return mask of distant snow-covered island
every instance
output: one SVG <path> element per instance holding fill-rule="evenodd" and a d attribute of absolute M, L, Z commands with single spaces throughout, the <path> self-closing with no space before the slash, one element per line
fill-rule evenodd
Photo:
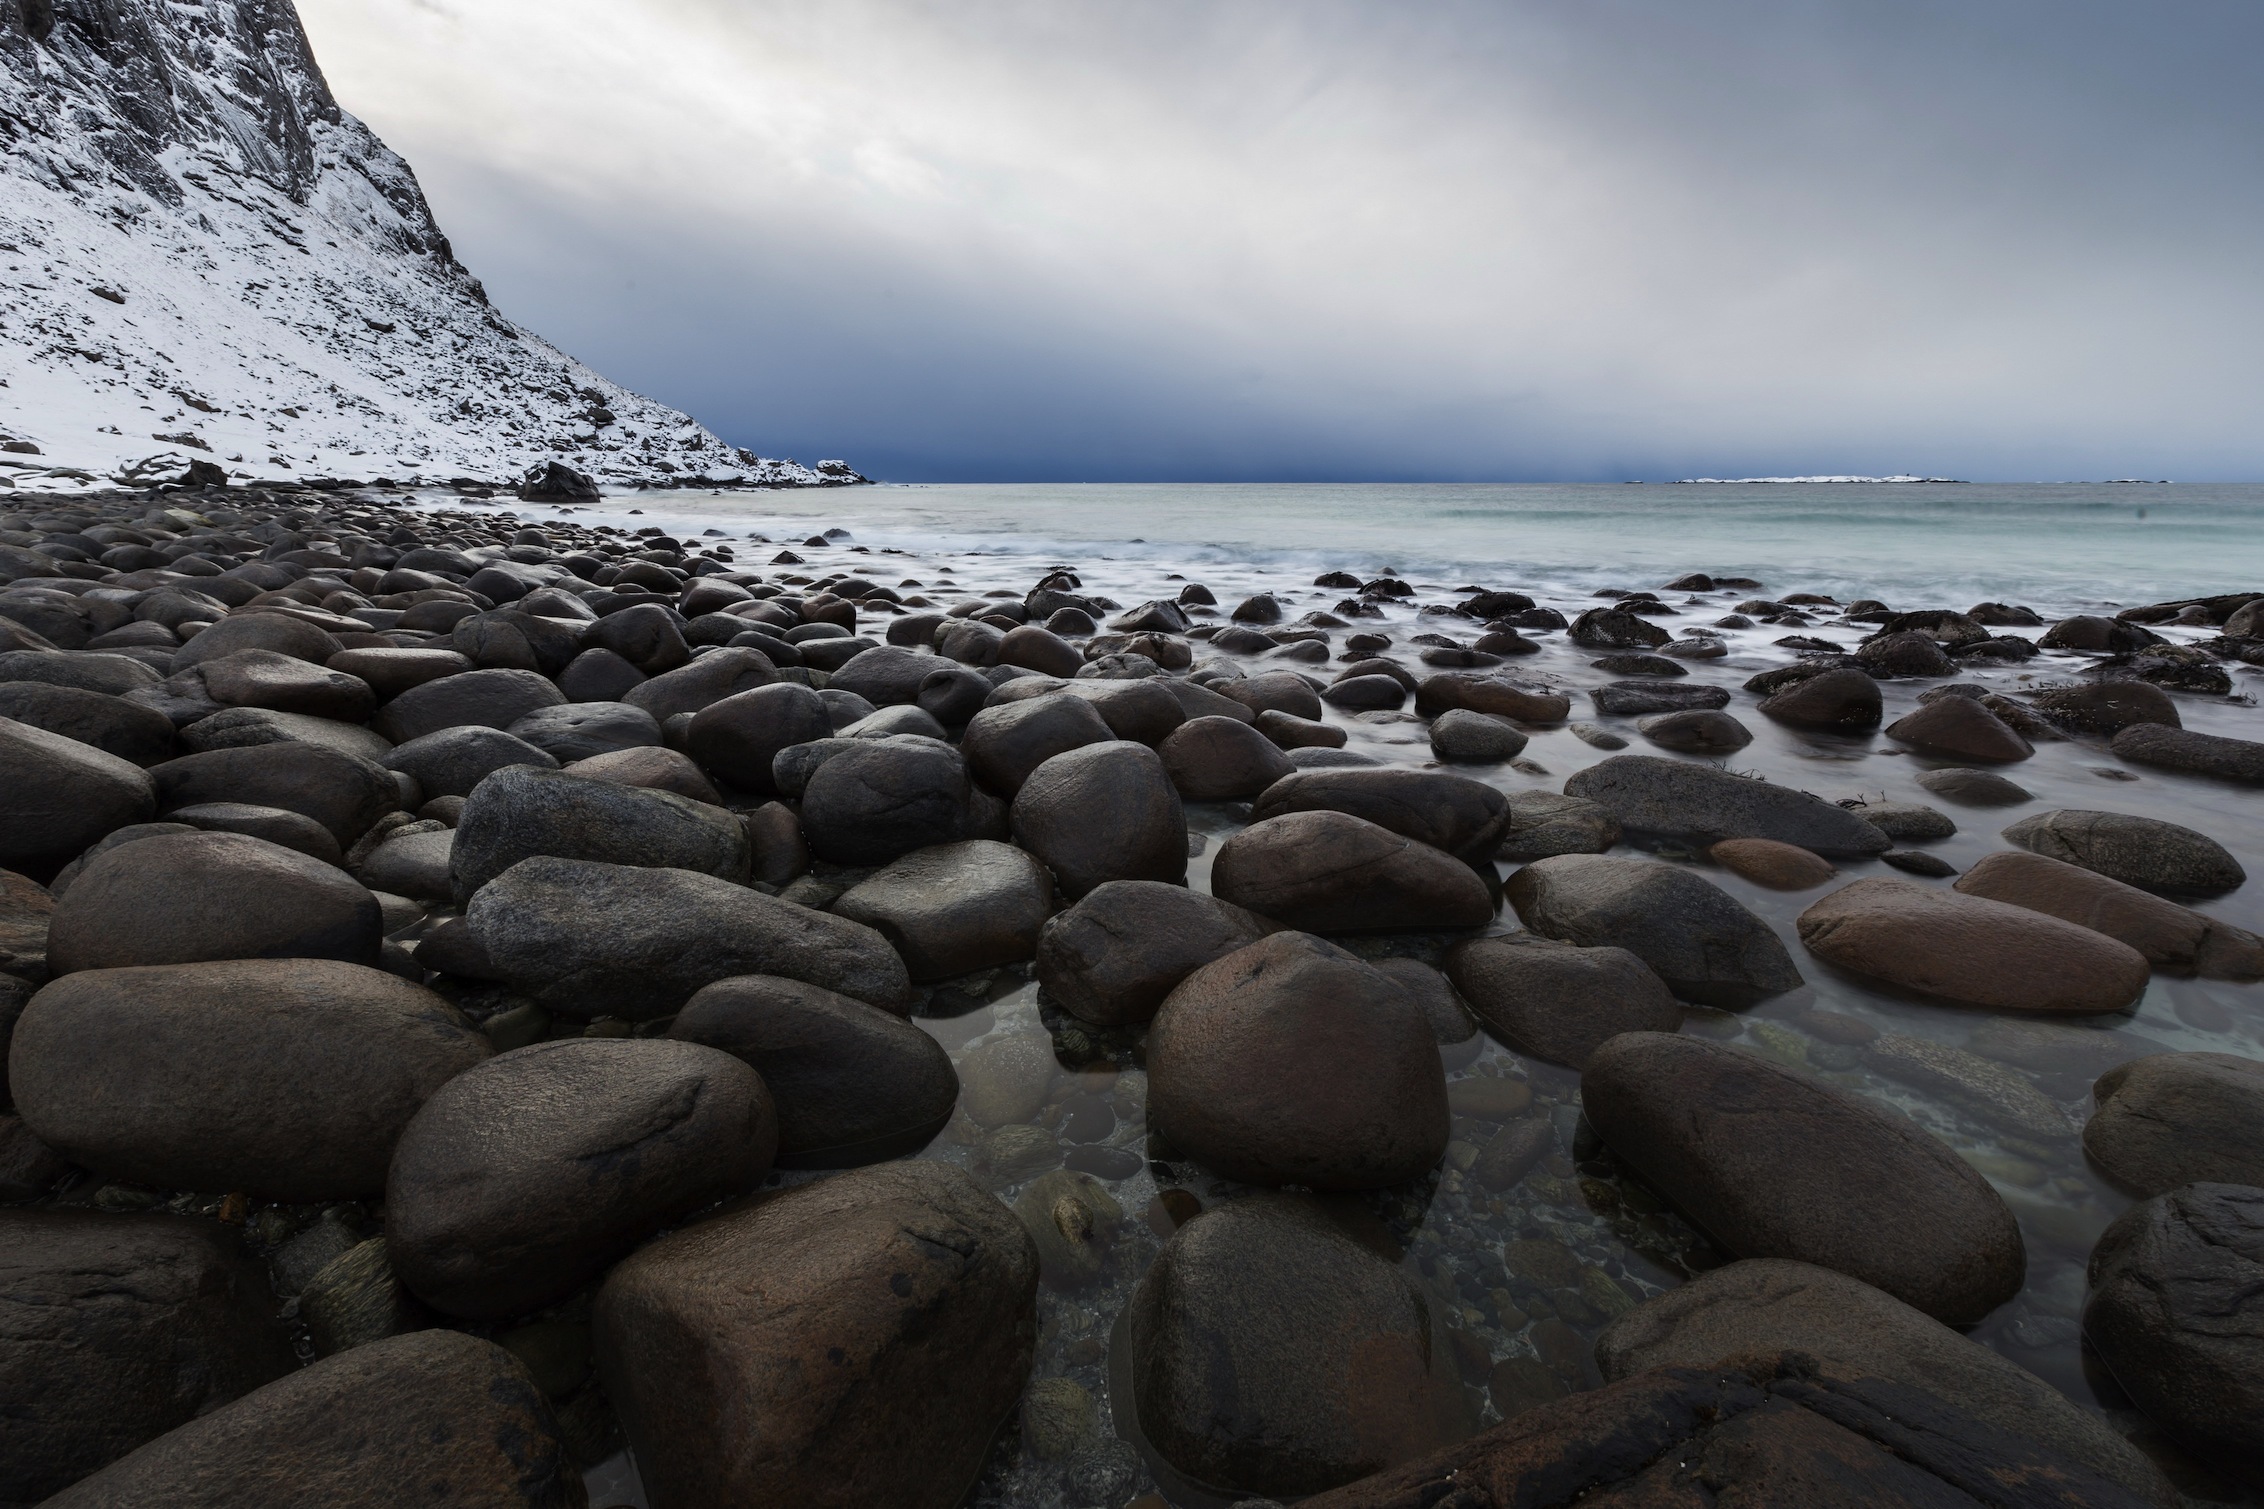
<path fill-rule="evenodd" d="M 1679 485 L 1821 484 L 1963 484 L 1966 479 L 1909 475 L 1884 476 L 1822 475 L 1790 477 L 1701 478 L 1680 479 Z"/>

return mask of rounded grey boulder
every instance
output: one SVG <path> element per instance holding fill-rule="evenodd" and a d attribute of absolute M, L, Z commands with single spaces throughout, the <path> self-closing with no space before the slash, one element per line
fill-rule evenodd
<path fill-rule="evenodd" d="M 1565 794 L 1594 801 L 1608 810 L 1624 830 L 1680 839 L 1703 847 L 1732 838 L 1764 838 L 1797 845 L 1823 855 L 1863 856 L 1884 852 L 1892 841 L 1860 817 L 1821 798 L 1763 781 L 1743 778 L 1711 766 L 1647 755 L 1618 755 L 1576 773 L 1565 782 Z"/>
<path fill-rule="evenodd" d="M 975 714 L 961 737 L 961 750 L 974 777 L 1003 798 L 1011 799 L 1037 768 L 1053 756 L 1084 746 L 1112 741 L 1116 737 L 1089 699 L 1063 693 L 1055 693 L 992 705 Z"/>
<path fill-rule="evenodd" d="M 567 699 L 552 682 L 535 671 L 523 669 L 483 669 L 447 676 L 412 687 L 388 702 L 370 723 L 373 730 L 397 745 L 445 728 L 473 725 L 504 729 L 534 709 L 562 705 Z"/>
<path fill-rule="evenodd" d="M 917 849 L 966 838 L 976 800 L 961 754 L 954 748 L 933 739 L 909 737 L 880 740 L 847 740 L 810 774 L 802 792 L 801 818 L 812 855 L 824 861 L 856 865 L 881 865 Z"/>
<path fill-rule="evenodd" d="M 517 765 L 555 770 L 560 762 L 548 752 L 507 731 L 480 725 L 466 725 L 438 730 L 394 747 L 382 761 L 386 768 L 412 776 L 427 797 L 448 795 L 468 797 L 474 788 L 493 771 Z"/>
<path fill-rule="evenodd" d="M 9 1071 L 19 1111 L 41 1140 L 87 1168 L 167 1189 L 248 1192 L 292 1203 L 365 1198 L 383 1191 L 386 1165 L 401 1129 L 434 1088 L 488 1056 L 487 1041 L 438 995 L 379 970 L 325 959 L 208 962 L 79 972 L 45 986 L 25 1009 L 10 1046 Z"/>
<path fill-rule="evenodd" d="M 1625 1031 L 1673 1032 L 1679 1029 L 1683 1010 L 1654 972 L 1627 949 L 1608 946 L 1585 948 L 1524 935 L 1461 941 L 1448 951 L 1445 974 L 1485 1028 L 1516 1051 L 1579 1070 L 1606 1040 Z"/>
<path fill-rule="evenodd" d="M 876 928 L 902 956 L 915 983 L 928 983 L 1031 958 L 1044 923 L 1054 910 L 1051 876 L 1032 856 L 1011 845 L 988 840 L 975 840 L 918 849 L 897 859 L 839 897 L 830 908 L 837 915 Z"/>
<path fill-rule="evenodd" d="M 541 1309 L 583 1286 L 641 1239 L 693 1210 L 752 1188 L 769 1168 L 777 1145 L 777 1117 L 763 1080 L 737 1057 L 690 1041 L 582 1038 L 540 1043 L 489 1059 L 442 1085 L 409 1123 L 396 1144 L 386 1185 L 386 1238 L 393 1269 L 416 1296 L 447 1314 L 476 1319 L 500 1319 Z"/>
<path fill-rule="evenodd" d="M 670 793 L 528 766 L 511 766 L 490 774 L 471 792 L 458 819 L 450 862 L 451 882 L 459 904 L 466 902 L 482 887 L 523 860 L 540 855 L 621 865 L 688 870 L 742 883 L 749 876 L 750 850 L 745 827 L 731 811 Z"/>
<path fill-rule="evenodd" d="M 1010 818 L 1014 840 L 1048 866 L 1063 896 L 1075 900 L 1107 881 L 1125 879 L 1181 882 L 1186 874 L 1187 832 L 1184 808 L 1159 756 L 1144 745 L 1123 739 L 1076 748 L 1046 760 L 1033 771 L 1013 800 Z"/>
<path fill-rule="evenodd" d="M 1136 1026 L 1149 1021 L 1173 988 L 1197 969 L 1277 930 L 1276 925 L 1238 906 L 1178 885 L 1136 879 L 1103 883 L 1045 924 L 1036 949 L 1036 977 L 1048 996 L 1078 1019 L 1102 1027 Z"/>
<path fill-rule="evenodd" d="M 1643 961 L 1677 996 L 1697 1003 L 1735 1009 L 1799 987 L 1804 981 L 1781 942 L 1765 923 L 1705 878 L 1685 868 L 1653 860 L 1582 854 L 1553 856 L 1524 866 L 1506 882 L 1503 893 L 1527 927 L 1543 936 L 1588 947 L 1622 947 Z"/>
<path fill-rule="evenodd" d="M 1212 890 L 1221 898 L 1292 927 L 1324 933 L 1482 927 L 1494 914 L 1494 902 L 1485 884 L 1469 865 L 1440 850 L 1346 813 L 1324 810 L 1295 812 L 1261 821 L 1233 835 L 1220 848 L 1213 867 Z"/>
<path fill-rule="evenodd" d="M 515 720 L 508 732 L 547 754 L 561 765 L 625 749 L 662 745 L 661 728 L 645 710 L 622 702 L 585 701 L 538 709 Z"/>
<path fill-rule="evenodd" d="M 2003 837 L 2018 847 L 2099 873 L 2144 890 L 2175 894 L 2218 894 L 2243 885 L 2246 873 L 2234 856 L 2215 840 L 2192 829 L 2162 820 L 2120 813 L 2068 809 L 2035 814 L 2003 830 Z"/>
<path fill-rule="evenodd" d="M 783 682 L 735 694 L 710 704 L 694 715 L 686 737 L 685 751 L 706 771 L 743 791 L 765 797 L 778 794 L 773 772 L 775 758 L 782 749 L 829 737 L 833 730 L 824 698 L 807 686 Z"/>
<path fill-rule="evenodd" d="M 152 777 L 137 765 L 78 740 L 0 716 L 0 866 L 43 879 L 112 830 L 151 819 L 157 809 L 158 791 Z"/>

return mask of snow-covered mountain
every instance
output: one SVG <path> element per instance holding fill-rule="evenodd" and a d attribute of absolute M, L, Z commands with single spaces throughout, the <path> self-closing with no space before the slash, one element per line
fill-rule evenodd
<path fill-rule="evenodd" d="M 291 0 L 0 0 L 0 488 L 179 476 L 192 458 L 253 478 L 511 479 L 539 462 L 562 461 L 613 485 L 704 478 L 778 487 L 862 481 L 840 461 L 806 467 L 733 448 L 686 415 L 624 390 L 502 316 L 449 248 L 407 163 L 332 99 Z"/>

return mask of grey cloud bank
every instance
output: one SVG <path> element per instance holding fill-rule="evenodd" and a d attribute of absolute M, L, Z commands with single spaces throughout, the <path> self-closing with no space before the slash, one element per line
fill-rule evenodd
<path fill-rule="evenodd" d="M 846 455 L 871 474 L 908 479 L 1500 479 L 1914 471 L 1988 477 L 2264 476 L 2264 295 L 2253 269 L 2264 213 L 2264 108 L 2250 74 L 2264 19 L 2251 5 L 1657 3 L 1368 5 L 748 4 L 709 0 L 301 0 L 318 52 L 342 100 L 412 160 L 458 249 L 507 311 L 613 376 L 768 454 Z"/>

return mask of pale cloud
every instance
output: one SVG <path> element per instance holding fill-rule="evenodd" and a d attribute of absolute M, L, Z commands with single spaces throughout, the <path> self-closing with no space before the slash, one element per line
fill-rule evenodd
<path fill-rule="evenodd" d="M 2264 27 L 2241 5 L 2172 2 L 2141 17 L 2107 5 L 1618 1 L 1387 6 L 1336 0 L 918 3 L 913 0 L 300 0 L 337 93 L 418 165 L 446 228 L 507 309 L 601 366 L 763 448 L 845 453 L 901 475 L 1575 475 L 1777 469 L 2256 475 L 2264 461 L 2253 405 L 2264 370 L 2264 297 L 2255 278 L 2259 105 L 2239 76 Z"/>

